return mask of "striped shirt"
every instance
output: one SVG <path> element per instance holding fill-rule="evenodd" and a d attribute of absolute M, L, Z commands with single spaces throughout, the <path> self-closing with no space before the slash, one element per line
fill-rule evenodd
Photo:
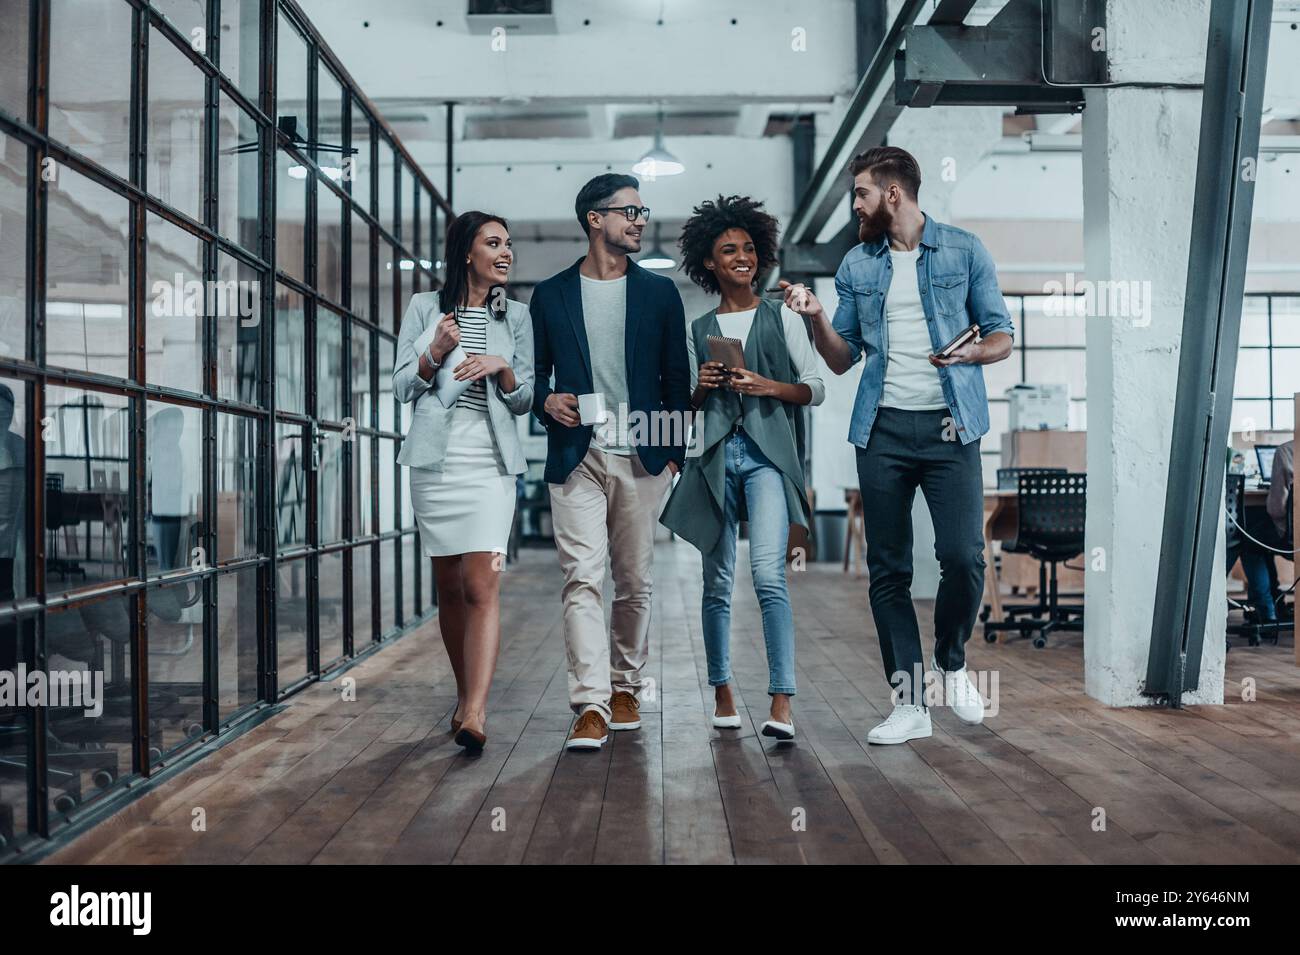
<path fill-rule="evenodd" d="M 457 307 L 455 315 L 460 332 L 460 344 L 467 355 L 485 355 L 488 315 L 486 307 Z M 456 402 L 456 408 L 465 408 L 486 413 L 488 409 L 486 387 L 487 378 L 483 378 L 470 383 L 468 389 L 459 396 Z"/>

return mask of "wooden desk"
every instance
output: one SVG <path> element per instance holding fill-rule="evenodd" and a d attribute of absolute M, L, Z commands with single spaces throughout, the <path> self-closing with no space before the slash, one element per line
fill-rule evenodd
<path fill-rule="evenodd" d="M 986 566 L 985 577 L 985 592 L 991 609 L 989 622 L 1002 622 L 1004 618 L 1000 596 L 1000 583 L 994 558 L 993 540 L 1012 540 L 1016 535 L 1018 524 L 1018 492 L 1014 490 L 986 490 L 984 494 L 984 539 Z M 998 633 L 998 642 L 1006 641 L 1002 631 Z"/>

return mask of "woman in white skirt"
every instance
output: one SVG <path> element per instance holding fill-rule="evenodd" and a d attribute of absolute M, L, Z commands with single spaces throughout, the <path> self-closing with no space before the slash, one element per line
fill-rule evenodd
<path fill-rule="evenodd" d="M 440 291 L 413 295 L 401 323 L 393 378 L 394 394 L 415 405 L 397 462 L 410 467 L 410 491 L 423 549 L 433 562 L 441 632 L 457 684 L 457 705 L 450 721 L 456 742 L 471 753 L 480 752 L 486 740 L 486 704 L 499 650 L 499 577 L 516 503 L 516 477 L 527 467 L 514 418 L 531 410 L 534 374 L 532 332 L 528 307 L 505 298 L 504 287 L 513 259 L 507 223 L 499 217 L 471 210 L 455 218 L 446 237 L 446 282 Z"/>

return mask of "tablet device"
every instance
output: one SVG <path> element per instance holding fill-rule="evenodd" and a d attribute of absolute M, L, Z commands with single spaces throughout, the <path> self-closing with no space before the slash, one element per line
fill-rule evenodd
<path fill-rule="evenodd" d="M 470 380 L 456 381 L 452 370 L 469 356 L 459 344 L 445 356 L 443 362 L 436 371 L 433 383 L 434 393 L 443 408 L 451 408 L 461 394 L 465 392 L 471 384 Z M 422 355 L 426 352 L 436 333 L 438 323 L 442 318 L 438 315 L 438 321 L 432 322 L 417 340 L 414 347 L 417 355 Z"/>
<path fill-rule="evenodd" d="M 943 358 L 949 357 L 964 345 L 976 339 L 979 333 L 979 328 L 978 324 L 972 324 L 963 330 L 940 350 L 936 355 Z"/>

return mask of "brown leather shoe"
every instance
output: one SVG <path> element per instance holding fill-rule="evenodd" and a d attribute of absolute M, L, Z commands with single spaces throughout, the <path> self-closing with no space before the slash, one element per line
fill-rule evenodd
<path fill-rule="evenodd" d="M 635 730 L 641 727 L 638 702 L 633 694 L 625 691 L 613 692 L 610 702 L 611 714 L 609 725 L 610 730 Z"/>
<path fill-rule="evenodd" d="M 583 713 L 576 722 L 566 743 L 566 749 L 599 749 L 607 740 L 607 725 L 605 720 L 598 710 L 592 709 Z"/>

